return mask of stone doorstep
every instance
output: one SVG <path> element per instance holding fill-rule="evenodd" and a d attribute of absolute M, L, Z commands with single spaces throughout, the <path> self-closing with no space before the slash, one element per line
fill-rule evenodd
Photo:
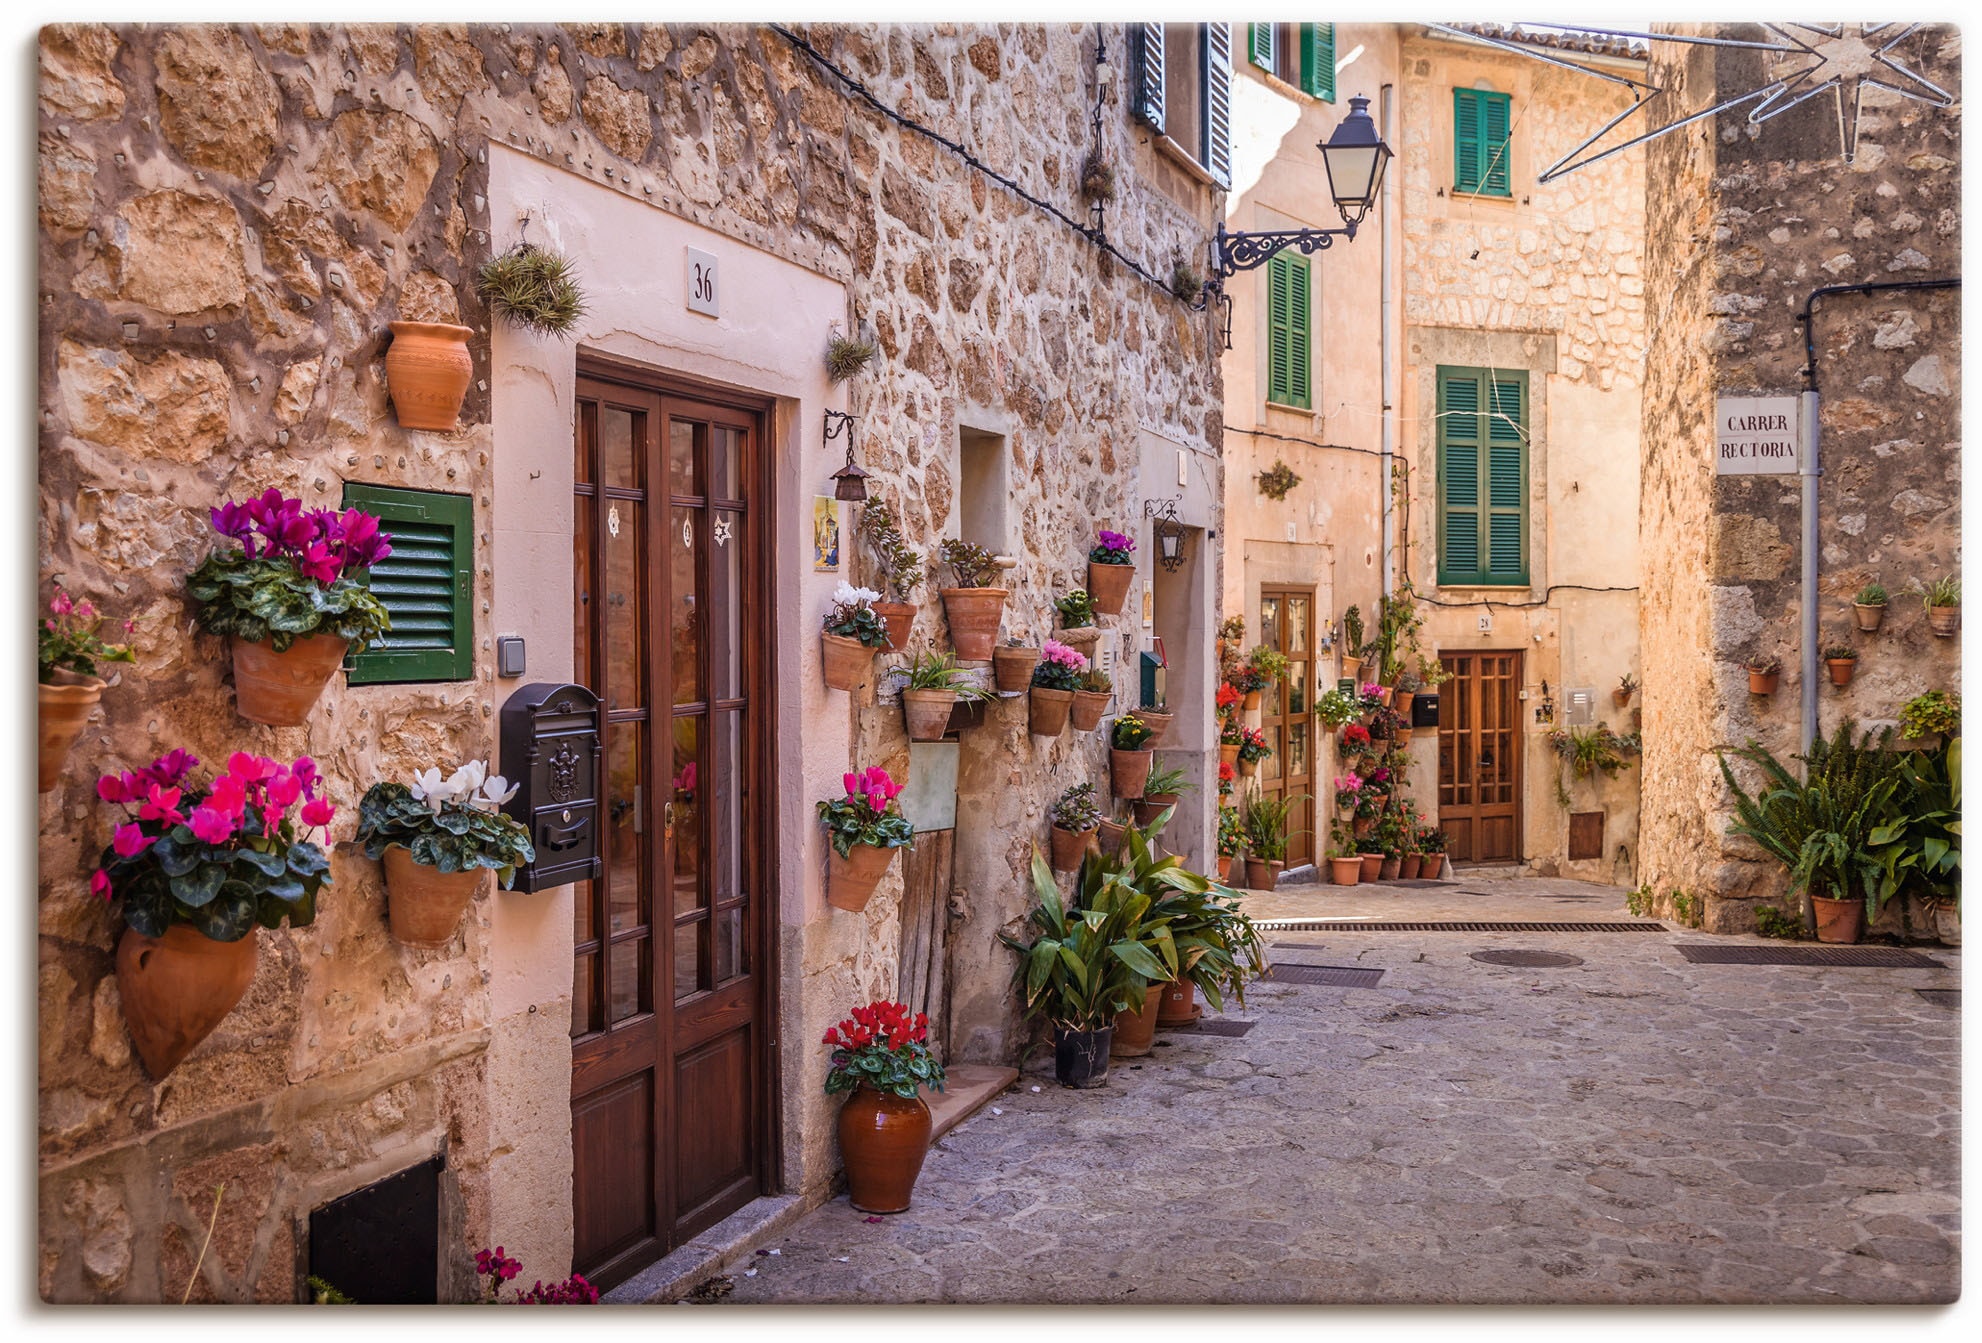
<path fill-rule="evenodd" d="M 781 1195 L 759 1198 L 601 1296 L 601 1304 L 638 1304 L 667 1302 L 687 1293 L 700 1283 L 747 1258 L 759 1244 L 774 1237 L 833 1196 L 831 1183 L 812 1195 Z M 932 1144 L 1019 1080 L 1018 1069 L 985 1065 L 959 1064 L 946 1069 L 946 1090 L 926 1094 L 933 1121 Z"/>

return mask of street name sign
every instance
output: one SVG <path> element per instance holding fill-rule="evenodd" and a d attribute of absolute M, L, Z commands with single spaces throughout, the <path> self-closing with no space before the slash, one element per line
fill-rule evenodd
<path fill-rule="evenodd" d="M 1800 469 L 1798 447 L 1799 399 L 1794 395 L 1754 396 L 1722 396 L 1716 397 L 1716 475 L 1745 474 L 1796 474 Z"/>

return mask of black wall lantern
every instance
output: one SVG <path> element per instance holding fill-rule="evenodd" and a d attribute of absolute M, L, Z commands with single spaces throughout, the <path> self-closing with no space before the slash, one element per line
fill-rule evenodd
<path fill-rule="evenodd" d="M 1144 501 L 1144 517 L 1153 519 L 1158 559 L 1165 571 L 1174 573 L 1184 563 L 1185 553 L 1186 529 L 1178 517 L 1179 499 L 1173 498 L 1164 502 Z"/>
<path fill-rule="evenodd" d="M 870 475 L 855 462 L 855 444 L 854 425 L 859 418 L 849 413 L 829 409 L 825 411 L 824 437 L 827 443 L 843 434 L 847 441 L 846 464 L 832 475 L 835 485 L 835 497 L 841 500 L 860 502 L 868 498 L 866 482 Z"/>

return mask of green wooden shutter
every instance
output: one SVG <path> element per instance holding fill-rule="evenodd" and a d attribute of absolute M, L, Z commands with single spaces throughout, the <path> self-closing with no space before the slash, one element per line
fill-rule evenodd
<path fill-rule="evenodd" d="M 1486 494 L 1488 530 L 1487 582 L 1521 584 L 1527 583 L 1527 437 L 1525 405 L 1526 375 L 1496 374 L 1489 383 L 1490 411 L 1486 426 L 1488 478 Z"/>
<path fill-rule="evenodd" d="M 1302 63 L 1301 71 L 1303 91 L 1324 101 L 1334 102 L 1336 65 L 1334 25 L 1330 23 L 1300 24 Z"/>
<path fill-rule="evenodd" d="M 1311 332 L 1310 263 L 1306 257 L 1292 257 L 1282 253 L 1268 262 L 1268 401 L 1301 408 L 1311 408 Z"/>
<path fill-rule="evenodd" d="M 473 583 L 472 504 L 470 496 L 347 483 L 343 504 L 377 515 L 390 539 L 391 553 L 370 570 L 368 584 L 390 612 L 392 627 L 383 642 L 346 660 L 352 684 L 471 680 L 474 662 L 472 606 Z"/>
<path fill-rule="evenodd" d="M 1275 25 L 1271 23 L 1254 23 L 1249 25 L 1248 51 L 1250 62 L 1272 73 L 1275 68 L 1275 58 L 1274 43 Z"/>
<path fill-rule="evenodd" d="M 1439 541 L 1438 579 L 1441 584 L 1477 584 L 1482 578 L 1479 493 L 1481 471 L 1479 417 L 1481 399 L 1477 371 L 1441 368 L 1437 370 Z"/>
<path fill-rule="evenodd" d="M 1438 430 L 1438 575 L 1441 585 L 1527 585 L 1527 374 L 1441 367 L 1437 371 Z"/>
<path fill-rule="evenodd" d="M 1471 89 L 1454 89 L 1454 190 L 1467 193 L 1509 195 L 1511 181 L 1510 158 L 1511 95 Z"/>

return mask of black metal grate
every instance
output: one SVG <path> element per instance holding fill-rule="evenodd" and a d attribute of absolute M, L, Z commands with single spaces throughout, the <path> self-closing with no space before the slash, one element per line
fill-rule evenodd
<path fill-rule="evenodd" d="M 1200 1034 L 1234 1038 L 1246 1035 L 1256 1023 L 1251 1021 L 1223 1018 L 1201 1017 L 1187 1026 L 1162 1028 L 1167 1031 L 1180 1034 Z"/>
<path fill-rule="evenodd" d="M 1959 1012 L 1961 1005 L 1961 991 L 1957 989 L 1916 989 L 1915 993 L 1930 1004 Z"/>
<path fill-rule="evenodd" d="M 1609 922 L 1377 921 L 1302 919 L 1254 919 L 1254 927 L 1264 931 L 1443 932 L 1568 932 L 1591 933 L 1662 933 L 1668 931 L 1663 924 L 1655 922 Z"/>
<path fill-rule="evenodd" d="M 1276 941 L 1269 944 L 1270 949 L 1277 950 L 1327 950 L 1326 944 L 1303 942 L 1286 942 Z"/>
<path fill-rule="evenodd" d="M 1878 967 L 1897 968 L 1946 968 L 1942 963 L 1924 955 L 1903 949 L 1872 946 L 1755 946 L 1683 942 L 1675 947 L 1688 962 L 1706 964 Z"/>
<path fill-rule="evenodd" d="M 1501 966 L 1525 968 L 1558 968 L 1584 964 L 1582 958 L 1565 953 L 1534 950 L 1510 949 L 1506 950 L 1488 950 L 1471 953 L 1470 958 L 1479 962 Z"/>
<path fill-rule="evenodd" d="M 1336 967 L 1281 963 L 1272 966 L 1262 978 L 1269 980 L 1296 984 L 1366 988 L 1378 986 L 1384 972 L 1380 969 L 1349 967 Z"/>
<path fill-rule="evenodd" d="M 441 1159 L 439 1155 L 312 1210 L 309 1216 L 308 1273 L 321 1278 L 363 1305 L 435 1304 L 438 1300 Z"/>

